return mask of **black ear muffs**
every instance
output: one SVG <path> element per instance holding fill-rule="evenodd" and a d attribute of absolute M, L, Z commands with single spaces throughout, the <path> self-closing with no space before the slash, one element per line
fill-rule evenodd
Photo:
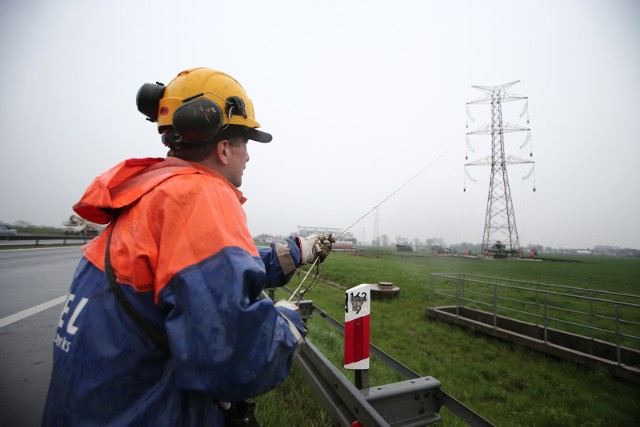
<path fill-rule="evenodd" d="M 164 145 L 172 149 L 176 148 L 180 144 L 182 143 L 182 139 L 180 135 L 176 134 L 174 131 L 166 130 L 161 133 L 161 140 Z"/>
<path fill-rule="evenodd" d="M 187 142 L 204 142 L 211 139 L 219 132 L 222 127 L 224 119 L 223 113 L 219 105 L 210 99 L 202 97 L 188 101 L 177 109 L 174 114 L 172 120 L 175 131 Z"/>
<path fill-rule="evenodd" d="M 244 100 L 237 96 L 231 96 L 226 99 L 226 111 L 228 116 L 230 117 L 233 115 L 242 115 L 246 120 L 247 116 Z"/>
<path fill-rule="evenodd" d="M 157 82 L 155 83 L 146 83 L 141 86 L 137 93 L 136 100 L 136 104 L 139 111 L 146 116 L 148 121 L 157 122 L 159 102 L 163 95 L 166 87 L 161 83 Z"/>

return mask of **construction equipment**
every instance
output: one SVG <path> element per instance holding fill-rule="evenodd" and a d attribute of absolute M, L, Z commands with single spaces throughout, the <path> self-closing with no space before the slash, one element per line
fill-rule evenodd
<path fill-rule="evenodd" d="M 64 232 L 65 235 L 87 236 L 96 236 L 99 232 L 97 224 L 86 220 L 74 214 L 69 217 L 69 220 L 63 222 L 64 227 L 65 225 Z"/>
<path fill-rule="evenodd" d="M 495 259 L 504 259 L 510 256 L 513 257 L 518 257 L 519 255 L 518 251 L 512 250 L 507 249 L 505 244 L 498 240 L 489 248 L 484 251 L 485 256 L 491 256 Z"/>

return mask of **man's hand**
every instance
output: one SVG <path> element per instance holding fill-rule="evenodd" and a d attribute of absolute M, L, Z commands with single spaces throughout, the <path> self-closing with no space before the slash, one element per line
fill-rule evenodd
<path fill-rule="evenodd" d="M 298 241 L 301 251 L 301 265 L 306 263 L 313 264 L 318 257 L 318 263 L 322 263 L 325 260 L 332 248 L 332 244 L 335 243 L 335 238 L 330 234 L 314 234 L 304 238 L 298 237 Z"/>

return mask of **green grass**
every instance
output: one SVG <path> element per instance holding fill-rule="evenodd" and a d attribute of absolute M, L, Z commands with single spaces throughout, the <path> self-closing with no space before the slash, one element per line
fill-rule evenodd
<path fill-rule="evenodd" d="M 373 251 L 357 253 L 333 253 L 323 265 L 322 281 L 307 297 L 336 319 L 343 320 L 344 290 L 362 283 L 392 282 L 401 288 L 400 297 L 385 301 L 374 300 L 372 304 L 371 342 L 421 375 L 434 377 L 441 381 L 444 390 L 498 426 L 631 426 L 640 425 L 640 386 L 610 377 L 604 372 L 595 371 L 459 327 L 426 318 L 425 311 L 429 304 L 429 273 L 465 273 L 620 292 L 639 294 L 640 260 L 611 258 L 567 258 L 544 262 L 490 261 L 452 257 L 434 257 L 421 253 L 399 254 L 394 252 Z M 325 426 L 331 425 L 330 419 L 320 406 L 301 374 L 295 370 L 283 386 L 258 399 L 258 417 L 264 426 L 298 425 Z M 342 365 L 342 337 L 317 316 L 310 320 L 310 339 L 339 369 Z M 401 381 L 398 375 L 374 359 L 370 374 L 371 386 Z M 441 409 L 444 426 L 467 425 L 446 409 Z M 295 288 L 300 279 L 294 278 L 289 288 Z M 286 294 L 279 290 L 278 298 L 284 298 Z"/>

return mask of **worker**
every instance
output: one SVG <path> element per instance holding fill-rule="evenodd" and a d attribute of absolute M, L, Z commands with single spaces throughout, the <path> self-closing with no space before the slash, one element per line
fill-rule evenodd
<path fill-rule="evenodd" d="M 296 350 L 303 344 L 306 331 L 295 304 L 263 298 L 263 289 L 285 285 L 299 266 L 324 261 L 335 241 L 331 235 L 294 236 L 268 247 L 256 247 L 249 232 L 242 204 L 246 201 L 240 189 L 244 167 L 249 160 L 247 141 L 270 142 L 273 136 L 258 129 L 253 104 L 240 84 L 227 74 L 207 68 L 194 68 L 179 73 L 166 87 L 160 83 L 142 85 L 136 98 L 138 109 L 155 123 L 168 150 L 167 158 L 127 159 L 96 178 L 73 209 L 82 219 L 109 226 L 85 246 L 58 323 L 55 339 L 52 373 L 42 426 L 218 426 L 234 422 L 233 408 L 278 386 L 288 376 Z"/>

